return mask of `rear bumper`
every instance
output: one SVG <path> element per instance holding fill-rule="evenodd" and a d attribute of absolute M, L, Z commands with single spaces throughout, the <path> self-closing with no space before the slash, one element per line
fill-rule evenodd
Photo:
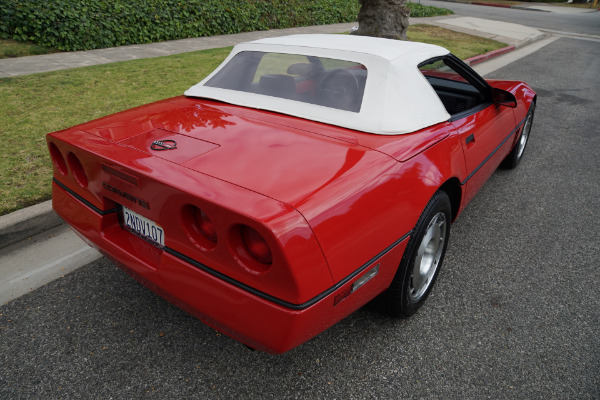
<path fill-rule="evenodd" d="M 270 299 L 268 294 L 257 292 L 211 273 L 209 267 L 201 268 L 202 264 L 168 249 L 160 249 L 124 230 L 119 224 L 119 212 L 115 210 L 102 214 L 82 202 L 57 184 L 53 182 L 53 208 L 84 240 L 118 265 L 137 280 L 169 301 L 195 316 L 208 325 L 253 348 L 271 353 L 282 353 L 295 347 L 331 326 L 365 304 L 389 286 L 408 241 L 408 235 L 402 238 L 349 277 L 309 302 L 299 305 L 286 306 Z M 347 295 L 353 283 L 369 270 L 371 265 L 380 265 L 379 273 L 356 292 Z M 348 295 L 340 302 L 339 296 Z"/>

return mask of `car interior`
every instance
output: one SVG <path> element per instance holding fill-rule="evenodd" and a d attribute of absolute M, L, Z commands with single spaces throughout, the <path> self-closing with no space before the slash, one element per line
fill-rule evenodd
<path fill-rule="evenodd" d="M 486 102 L 489 97 L 486 93 L 484 88 L 475 86 L 473 83 L 469 82 L 469 76 L 463 70 L 460 74 L 460 69 L 453 67 L 452 63 L 443 58 L 424 63 L 419 66 L 420 70 L 435 91 L 445 107 L 448 113 L 453 116 L 475 108 Z"/>
<path fill-rule="evenodd" d="M 363 68 L 337 68 L 330 71 L 313 63 L 296 63 L 289 66 L 286 74 L 265 74 L 260 76 L 257 84 L 253 84 L 251 91 L 256 93 L 315 104 L 333 108 L 356 112 L 360 111 L 360 107 L 366 83 L 367 71 Z"/>
<path fill-rule="evenodd" d="M 368 72 L 364 66 L 353 62 L 292 54 L 268 53 L 254 52 L 240 52 L 218 73 L 204 85 L 228 89 L 249 92 L 325 106 L 332 108 L 356 112 L 360 111 L 363 96 Z"/>
<path fill-rule="evenodd" d="M 428 81 L 436 92 L 449 114 L 452 115 L 458 114 L 473 108 L 484 102 L 484 97 L 482 93 L 469 83 L 462 82 L 436 77 L 425 75 Z"/>

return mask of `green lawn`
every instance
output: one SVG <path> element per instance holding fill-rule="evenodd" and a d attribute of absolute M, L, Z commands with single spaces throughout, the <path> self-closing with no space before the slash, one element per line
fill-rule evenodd
<path fill-rule="evenodd" d="M 507 44 L 485 38 L 470 35 L 434 26 L 421 24 L 409 26 L 408 35 L 409 40 L 414 41 L 428 43 L 438 45 L 449 49 L 453 54 L 462 59 L 466 59 L 471 57 L 489 52 L 507 46 Z"/>
<path fill-rule="evenodd" d="M 146 103 L 182 94 L 188 88 L 198 82 L 216 67 L 226 56 L 231 48 L 216 49 L 157 58 L 130 61 L 10 78 L 0 79 L 0 101 L 3 111 L 0 115 L 0 136 L 5 144 L 10 144 L 11 151 L 3 151 L 0 157 L 0 215 L 46 200 L 50 198 L 51 167 L 45 140 L 46 133 L 66 128 L 99 117 Z"/>
<path fill-rule="evenodd" d="M 156 58 L 137 60 L 10 78 L 0 79 L 0 102 L 2 109 L 0 116 L 0 132 L 5 148 L 0 157 L 0 215 L 49 199 L 51 195 L 51 178 L 52 170 L 45 140 L 46 133 L 62 129 L 122 110 L 154 101 L 182 94 L 185 90 L 202 79 L 220 63 L 229 52 L 231 48 L 221 48 Z M 441 28 L 420 25 L 409 28 L 409 38 L 413 40 L 441 44 L 462 58 L 466 58 L 505 46 L 501 43 L 445 30 Z"/>
<path fill-rule="evenodd" d="M 21 42 L 13 40 L 0 40 L 0 59 L 5 58 L 18 57 L 47 54 L 58 52 L 57 49 L 50 48 L 37 45 L 31 42 Z"/>

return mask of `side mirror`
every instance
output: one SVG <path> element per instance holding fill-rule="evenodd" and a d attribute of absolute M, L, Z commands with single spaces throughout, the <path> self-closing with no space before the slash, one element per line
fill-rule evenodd
<path fill-rule="evenodd" d="M 517 108 L 517 101 L 515 96 L 511 93 L 501 89 L 496 88 L 492 88 L 492 99 L 494 104 L 507 106 L 513 108 Z"/>

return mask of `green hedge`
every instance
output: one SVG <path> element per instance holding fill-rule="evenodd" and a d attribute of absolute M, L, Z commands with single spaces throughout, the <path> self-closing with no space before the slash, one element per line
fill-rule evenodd
<path fill-rule="evenodd" d="M 92 49 L 194 37 L 236 33 L 250 31 L 355 21 L 360 7 L 357 0 L 11 0 L 0 2 L 0 38 L 34 42 L 40 45 L 68 51 Z M 430 16 L 432 10 L 426 10 L 424 15 L 419 4 L 410 4 L 416 11 L 413 16 Z"/>

